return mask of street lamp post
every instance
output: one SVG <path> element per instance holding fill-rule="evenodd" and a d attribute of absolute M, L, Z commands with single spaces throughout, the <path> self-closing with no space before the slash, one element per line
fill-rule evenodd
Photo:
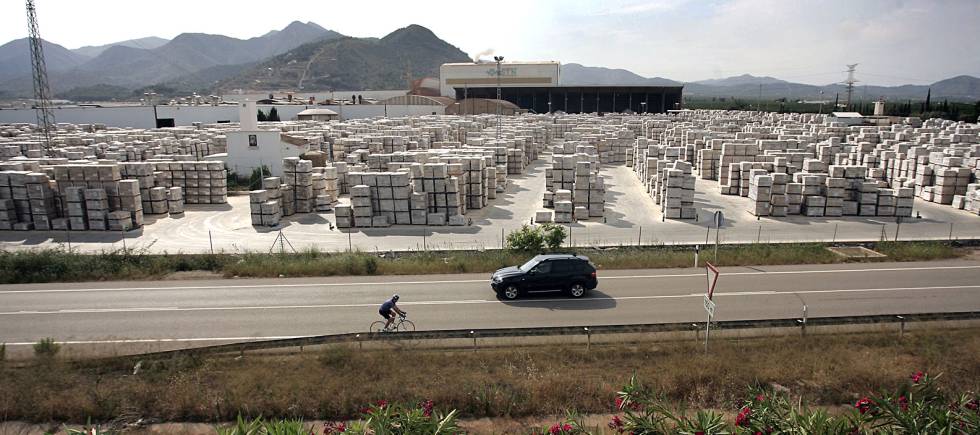
<path fill-rule="evenodd" d="M 496 104 L 497 108 L 496 113 L 496 139 L 499 140 L 500 136 L 501 98 L 501 63 L 505 58 L 502 56 L 493 56 L 496 63 L 496 77 L 497 81 L 496 92 L 497 103 Z"/>
<path fill-rule="evenodd" d="M 645 102 L 640 102 L 640 104 L 642 107 L 642 113 L 644 114 L 648 113 L 646 111 L 647 102 L 643 101 Z"/>

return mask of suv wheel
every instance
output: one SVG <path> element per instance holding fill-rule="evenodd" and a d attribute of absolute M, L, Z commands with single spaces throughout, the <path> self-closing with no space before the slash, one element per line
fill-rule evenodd
<path fill-rule="evenodd" d="M 587 290 L 582 283 L 574 283 L 569 289 L 569 294 L 574 298 L 578 298 L 582 297 L 586 294 Z"/>
<path fill-rule="evenodd" d="M 515 285 L 510 285 L 505 288 L 501 294 L 502 297 L 508 300 L 512 300 L 516 299 L 519 295 L 519 290 Z"/>

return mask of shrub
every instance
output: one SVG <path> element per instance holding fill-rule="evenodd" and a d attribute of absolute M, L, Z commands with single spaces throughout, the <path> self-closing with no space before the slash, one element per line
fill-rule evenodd
<path fill-rule="evenodd" d="M 506 244 L 509 249 L 527 251 L 541 251 L 544 245 L 544 239 L 542 233 L 538 227 L 533 227 L 525 224 L 520 229 L 513 231 L 507 235 Z"/>
<path fill-rule="evenodd" d="M 563 226 L 550 223 L 546 223 L 541 227 L 544 233 L 543 237 L 545 245 L 550 249 L 553 250 L 559 249 L 564 243 L 567 236 L 567 232 Z"/>
<path fill-rule="evenodd" d="M 53 338 L 48 337 L 40 340 L 33 345 L 35 356 L 41 358 L 53 358 L 60 350 L 60 345 L 55 342 Z"/>

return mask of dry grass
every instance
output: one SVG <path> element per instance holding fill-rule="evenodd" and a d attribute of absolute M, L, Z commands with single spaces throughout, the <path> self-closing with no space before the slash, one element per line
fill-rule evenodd
<path fill-rule="evenodd" d="M 641 343 L 594 346 L 590 353 L 580 346 L 550 346 L 489 350 L 360 351 L 343 346 L 298 355 L 192 358 L 144 363 L 141 373 L 133 377 L 131 365 L 50 362 L 39 366 L 0 369 L 0 414 L 7 420 L 84 422 L 88 418 L 104 421 L 123 414 L 177 421 L 219 422 L 233 420 L 237 414 L 324 419 L 348 418 L 365 404 L 381 399 L 413 403 L 430 398 L 442 407 L 457 408 L 465 418 L 535 416 L 561 414 L 570 408 L 583 413 L 611 413 L 613 394 L 633 373 L 671 400 L 692 407 L 732 409 L 750 385 L 779 383 L 815 406 L 843 404 L 874 390 L 894 388 L 916 370 L 946 374 L 940 381 L 952 391 L 980 390 L 980 336 L 977 329 L 917 331 L 899 341 L 894 334 L 872 334 L 717 341 L 708 357 L 694 342 Z"/>
<path fill-rule="evenodd" d="M 219 275 L 227 277 L 290 277 L 472 273 L 487 273 L 506 266 L 521 264 L 535 253 L 506 250 L 476 251 L 448 251 L 410 252 L 378 254 L 361 252 L 330 253 L 313 250 L 292 254 L 247 253 L 243 254 L 180 254 L 160 255 L 120 250 L 95 254 L 70 254 L 60 249 L 29 251 L 0 251 L 0 284 L 16 283 L 164 279 L 176 273 Z M 880 259 L 846 259 L 829 252 L 824 244 L 755 244 L 722 246 L 719 250 L 716 266 L 737 266 L 839 263 L 861 261 L 914 261 L 956 258 L 968 255 L 971 251 L 937 242 L 885 242 L 875 247 L 888 256 Z M 615 249 L 579 249 L 574 252 L 588 256 L 602 269 L 629 269 L 689 267 L 693 265 L 694 251 L 681 247 L 626 247 Z M 702 260 L 714 260 L 713 249 L 702 252 Z"/>

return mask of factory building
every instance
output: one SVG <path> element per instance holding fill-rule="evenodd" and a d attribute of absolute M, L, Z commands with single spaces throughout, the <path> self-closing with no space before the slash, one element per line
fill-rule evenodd
<path fill-rule="evenodd" d="M 561 78 L 561 65 L 557 62 L 501 62 L 499 68 L 496 62 L 480 62 L 476 63 L 455 63 L 443 64 L 440 68 L 440 90 L 443 95 L 461 100 L 472 99 L 496 99 L 498 85 L 500 89 L 500 99 L 514 104 L 521 109 L 535 113 L 546 113 L 554 111 L 562 111 L 568 113 L 599 113 L 631 111 L 637 113 L 661 113 L 682 108 L 682 86 L 641 86 L 569 85 L 563 84 Z"/>

